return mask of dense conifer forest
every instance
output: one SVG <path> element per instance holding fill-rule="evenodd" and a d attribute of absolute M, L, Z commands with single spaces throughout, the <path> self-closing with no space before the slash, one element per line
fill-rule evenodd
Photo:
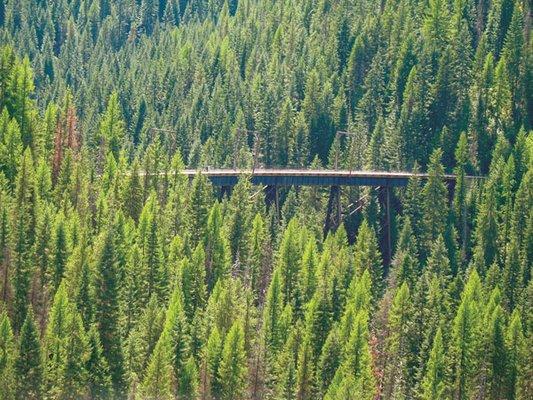
<path fill-rule="evenodd" d="M 530 1 L 521 0 L 0 0 L 0 399 L 267 400 L 533 400 L 533 140 L 533 45 Z M 199 172 L 190 182 L 183 169 L 246 168 L 259 167 L 425 172 L 390 192 L 390 208 L 386 211 L 383 191 L 374 187 L 341 187 L 341 223 L 329 222 L 332 189 L 316 186 L 279 188 L 279 202 L 244 175 L 233 188 L 223 190 Z M 445 173 L 456 176 L 452 186 L 445 181 Z"/>

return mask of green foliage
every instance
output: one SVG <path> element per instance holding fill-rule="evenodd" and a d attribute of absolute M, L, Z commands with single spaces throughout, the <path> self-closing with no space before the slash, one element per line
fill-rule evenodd
<path fill-rule="evenodd" d="M 515 0 L 251 1 L 127 0 L 55 1 L 0 1 L 0 331 L 0 399 L 315 399 L 532 399 L 532 282 L 533 234 L 530 4 Z M 341 187 L 339 201 L 342 224 L 330 232 L 337 190 L 318 186 L 257 186 L 253 175 L 261 168 L 304 168 L 329 171 L 337 164 L 339 169 L 413 172 L 405 188 Z M 241 179 L 216 188 L 204 172 L 239 167 Z"/>
<path fill-rule="evenodd" d="M 233 399 L 237 400 L 245 397 L 246 379 L 247 370 L 246 361 L 246 355 L 244 347 L 244 334 L 241 321 L 236 321 L 232 326 L 225 339 L 220 364 L 218 371 L 218 377 L 220 381 L 221 391 L 221 399 L 228 400 Z"/>
<path fill-rule="evenodd" d="M 87 371 L 86 367 L 89 356 L 89 344 L 80 315 L 68 298 L 64 280 L 60 285 L 55 295 L 45 336 L 45 357 L 46 367 L 44 377 L 44 384 L 45 398 L 64 398 L 73 399 L 87 394 Z"/>
<path fill-rule="evenodd" d="M 423 391 L 422 398 L 426 400 L 433 399 L 446 399 L 446 365 L 443 341 L 442 332 L 440 327 L 435 336 L 432 350 L 431 351 L 422 385 Z"/>
<path fill-rule="evenodd" d="M 17 378 L 16 393 L 18 398 L 33 399 L 39 399 L 42 395 L 41 391 L 43 374 L 42 357 L 41 351 L 40 336 L 34 321 L 33 312 L 30 310 L 27 314 L 24 323 L 21 328 L 18 346 L 17 357 L 15 364 L 15 369 Z"/>
<path fill-rule="evenodd" d="M 0 396 L 3 400 L 15 399 L 16 382 L 15 378 L 16 378 L 14 366 L 16 358 L 15 344 L 11 324 L 6 312 L 3 312 L 0 319 L 0 382 L 2 389 Z"/>
<path fill-rule="evenodd" d="M 95 285 L 95 321 L 97 321 L 98 329 L 105 359 L 109 362 L 110 368 L 110 375 L 114 390 L 118 393 L 123 393 L 124 377 L 124 359 L 123 354 L 122 339 L 119 333 L 119 324 L 120 312 L 118 298 L 119 285 L 118 276 L 116 268 L 116 256 L 115 247 L 113 241 L 113 232 L 111 229 L 103 234 L 100 253 L 96 264 Z"/>
<path fill-rule="evenodd" d="M 125 123 L 122 118 L 118 98 L 118 93 L 114 92 L 109 98 L 106 110 L 102 117 L 99 128 L 100 145 L 104 154 L 108 151 L 112 152 L 113 155 L 117 160 L 119 151 L 124 144 L 125 128 Z"/>

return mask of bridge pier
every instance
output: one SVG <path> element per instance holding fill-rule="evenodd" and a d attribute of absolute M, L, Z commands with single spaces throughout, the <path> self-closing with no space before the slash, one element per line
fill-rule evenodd
<path fill-rule="evenodd" d="M 267 185 L 265 188 L 265 200 L 268 207 L 274 206 L 275 208 L 276 217 L 279 221 L 280 214 L 279 213 L 279 195 L 278 186 L 276 185 Z"/>
<path fill-rule="evenodd" d="M 232 190 L 232 186 L 230 185 L 224 185 L 220 186 L 220 196 L 222 200 L 225 197 L 223 196 L 231 197 Z"/>
<path fill-rule="evenodd" d="M 341 222 L 341 211 L 340 186 L 336 185 L 332 185 L 330 189 L 330 193 L 328 201 L 326 218 L 324 230 L 324 235 L 326 236 L 328 232 L 336 230 L 339 226 Z"/>

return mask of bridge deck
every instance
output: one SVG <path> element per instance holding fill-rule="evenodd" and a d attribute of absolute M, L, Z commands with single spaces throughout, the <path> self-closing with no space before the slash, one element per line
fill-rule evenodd
<path fill-rule="evenodd" d="M 391 187 L 406 186 L 410 178 L 416 176 L 422 179 L 427 179 L 429 175 L 424 173 L 416 174 L 405 172 L 387 172 L 365 171 L 331 170 L 289 169 L 237 169 L 205 169 L 199 170 L 187 169 L 182 172 L 191 179 L 198 173 L 206 175 L 215 186 L 230 186 L 235 185 L 240 177 L 246 175 L 250 176 L 252 183 L 257 185 L 298 186 L 386 186 Z M 455 175 L 445 175 L 444 180 L 448 182 L 455 182 Z M 476 179 L 481 177 L 467 176 L 466 179 Z"/>

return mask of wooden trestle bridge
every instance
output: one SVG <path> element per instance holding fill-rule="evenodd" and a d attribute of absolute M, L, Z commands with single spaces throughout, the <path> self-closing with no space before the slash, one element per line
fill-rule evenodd
<path fill-rule="evenodd" d="M 384 254 L 386 264 L 390 263 L 391 257 L 390 206 L 390 190 L 395 187 L 403 187 L 407 185 L 410 179 L 417 177 L 424 181 L 430 176 L 425 173 L 362 171 L 343 170 L 293 169 L 260 168 L 244 169 L 217 169 L 205 168 L 203 169 L 186 169 L 181 172 L 192 180 L 197 173 L 206 176 L 214 186 L 221 187 L 223 192 L 229 192 L 241 177 L 247 176 L 252 184 L 262 186 L 266 193 L 267 201 L 274 206 L 279 214 L 278 188 L 292 186 L 315 186 L 330 187 L 330 192 L 325 227 L 325 231 L 336 228 L 342 221 L 342 215 L 340 198 L 341 186 L 367 186 L 378 190 L 378 196 L 385 210 L 386 248 Z M 443 179 L 452 193 L 455 185 L 456 175 L 443 175 Z M 356 209 L 350 212 L 350 215 L 361 208 L 364 203 L 364 197 L 354 204 Z M 477 176 L 465 176 L 466 181 L 473 181 L 483 177 Z"/>

